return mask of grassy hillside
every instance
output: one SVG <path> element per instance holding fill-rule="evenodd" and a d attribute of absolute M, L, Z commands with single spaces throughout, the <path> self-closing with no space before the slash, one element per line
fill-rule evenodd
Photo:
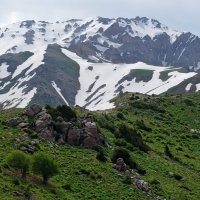
<path fill-rule="evenodd" d="M 5 125 L 5 121 L 13 117 L 21 116 L 22 110 L 18 109 L 14 109 L 1 112 L 0 117 L 0 136 L 1 140 L 0 147 L 1 182 L 0 189 L 0 199 L 30 199 L 34 197 L 39 200 L 48 199 L 65 199 L 102 200 L 118 199 L 137 200 L 150 199 L 147 195 L 132 184 L 126 184 L 124 180 L 126 177 L 114 169 L 110 158 L 116 148 L 122 148 L 127 149 L 135 163 L 139 166 L 135 171 L 142 172 L 142 179 L 149 183 L 153 194 L 152 198 L 159 196 L 167 199 L 194 200 L 198 200 L 200 196 L 200 133 L 200 93 L 174 96 L 168 95 L 158 96 L 149 96 L 138 94 L 125 93 L 114 100 L 117 106 L 116 109 L 102 112 L 90 112 L 80 108 L 74 108 L 79 117 L 89 115 L 93 117 L 97 123 L 99 129 L 106 138 L 109 147 L 104 147 L 104 151 L 108 161 L 103 163 L 96 159 L 97 151 L 66 145 L 58 145 L 43 141 L 37 139 L 37 135 L 33 133 L 27 141 L 23 135 L 23 130 L 15 128 L 10 128 Z M 23 145 L 29 143 L 36 146 L 38 150 L 44 152 L 54 158 L 60 169 L 60 173 L 56 176 L 52 178 L 47 186 L 43 186 L 41 177 L 34 175 L 30 172 L 26 180 L 21 179 L 17 171 L 10 168 L 6 163 L 6 158 L 9 153 Z"/>

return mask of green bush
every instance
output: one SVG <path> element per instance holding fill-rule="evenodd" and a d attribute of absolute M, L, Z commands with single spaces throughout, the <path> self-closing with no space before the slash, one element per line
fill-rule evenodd
<path fill-rule="evenodd" d="M 70 107 L 66 105 L 61 105 L 63 106 L 59 106 L 55 109 L 60 113 L 61 113 L 61 118 L 62 116 L 65 120 L 69 121 L 74 120 L 77 118 L 76 114 Z"/>
<path fill-rule="evenodd" d="M 80 173 L 86 175 L 90 175 L 91 172 L 93 172 L 89 169 L 83 169 L 85 168 L 81 169 L 80 168 Z"/>
<path fill-rule="evenodd" d="M 174 157 L 170 150 L 168 146 L 166 144 L 165 149 L 165 155 L 172 159 L 174 158 Z"/>
<path fill-rule="evenodd" d="M 127 144 L 127 142 L 122 138 L 117 138 L 114 143 L 116 143 L 114 144 L 120 147 L 126 146 Z"/>
<path fill-rule="evenodd" d="M 57 117 L 60 116 L 64 118 L 64 120 L 68 121 L 75 120 L 76 120 L 77 117 L 75 111 L 73 111 L 73 109 L 66 105 L 60 105 L 56 108 L 54 108 L 48 105 L 46 105 L 46 108 L 49 113 L 49 115 L 50 113 L 54 121 L 56 121 Z"/>
<path fill-rule="evenodd" d="M 156 112 L 164 113 L 167 112 L 163 109 L 165 108 L 159 107 L 158 106 L 158 105 L 154 103 L 146 102 L 139 101 L 135 101 L 131 103 L 130 103 L 133 108 L 135 108 L 147 110 L 152 110 Z"/>
<path fill-rule="evenodd" d="M 66 184 L 61 187 L 64 189 L 70 191 L 72 191 L 72 188 L 70 184 Z"/>
<path fill-rule="evenodd" d="M 130 163 L 131 161 L 131 157 L 129 153 L 126 149 L 119 147 L 121 148 L 118 148 L 114 149 L 111 159 L 112 162 L 115 163 L 116 163 L 117 159 L 119 158 L 123 158 L 126 164 Z"/>
<path fill-rule="evenodd" d="M 107 161 L 107 158 L 105 156 L 103 151 L 101 151 L 97 153 L 96 158 L 96 159 L 100 161 L 105 162 Z"/>
<path fill-rule="evenodd" d="M 24 196 L 27 198 L 25 199 L 30 199 L 31 197 L 32 192 L 31 191 L 31 186 L 29 185 L 25 187 L 24 192 Z"/>
<path fill-rule="evenodd" d="M 182 180 L 183 177 L 179 174 L 175 173 L 174 176 L 175 179 L 179 181 Z"/>
<path fill-rule="evenodd" d="M 152 179 L 150 182 L 150 184 L 155 185 L 160 185 L 160 182 L 156 179 Z"/>
<path fill-rule="evenodd" d="M 97 119 L 97 121 L 98 125 L 102 128 L 104 128 L 108 130 L 112 133 L 116 132 L 115 131 L 115 124 L 107 117 L 106 116 L 108 115 L 104 115 L 100 117 Z"/>
<path fill-rule="evenodd" d="M 122 112 L 118 112 L 117 114 L 117 118 L 122 120 L 126 119 L 125 118 Z"/>
<path fill-rule="evenodd" d="M 183 178 L 180 174 L 171 172 L 169 172 L 169 175 L 170 177 L 175 179 L 179 181 L 183 179 Z"/>
<path fill-rule="evenodd" d="M 125 184 L 130 185 L 134 182 L 132 180 L 131 177 L 127 176 L 126 176 L 122 182 Z"/>
<path fill-rule="evenodd" d="M 14 177 L 12 181 L 14 185 L 20 185 L 20 182 L 18 178 Z"/>
<path fill-rule="evenodd" d="M 143 120 L 136 120 L 136 126 L 140 129 L 144 130 L 145 131 L 151 132 L 153 130 L 151 128 L 147 126 Z"/>
<path fill-rule="evenodd" d="M 150 149 L 143 141 L 142 137 L 136 130 L 132 128 L 128 125 L 124 123 L 123 123 L 119 125 L 117 136 L 120 136 L 118 137 L 123 138 L 128 142 L 132 144 L 136 147 L 137 147 L 141 150 L 145 152 L 148 152 Z"/>
<path fill-rule="evenodd" d="M 37 153 L 33 156 L 32 169 L 35 174 L 37 174 L 42 175 L 43 179 L 43 183 L 46 185 L 48 182 L 49 178 L 57 174 L 58 174 L 58 168 L 54 160 L 47 155 L 43 153 Z"/>
<path fill-rule="evenodd" d="M 185 99 L 184 102 L 187 106 L 194 106 L 195 105 L 193 101 L 190 99 Z"/>
<path fill-rule="evenodd" d="M 21 171 L 22 178 L 26 178 L 26 175 L 30 165 L 30 160 L 28 156 L 23 152 L 18 150 L 14 151 L 10 154 L 8 155 L 7 160 L 7 164 L 11 167 L 15 169 L 17 169 Z"/>
<path fill-rule="evenodd" d="M 150 179 L 151 188 L 154 193 L 158 195 L 162 195 L 163 193 L 163 192 L 160 182 L 156 179 L 152 179 L 151 181 Z"/>

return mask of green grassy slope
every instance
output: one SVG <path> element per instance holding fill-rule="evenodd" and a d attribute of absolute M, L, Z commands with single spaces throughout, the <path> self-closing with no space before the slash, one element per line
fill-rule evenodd
<path fill-rule="evenodd" d="M 200 93 L 173 96 L 169 95 L 155 96 L 150 96 L 126 93 L 114 99 L 118 108 L 110 111 L 98 112 L 90 112 L 80 108 L 75 109 L 78 116 L 92 115 L 97 122 L 99 130 L 107 137 L 108 146 L 104 150 L 109 162 L 103 163 L 96 159 L 97 151 L 63 145 L 56 145 L 50 144 L 44 141 L 40 141 L 38 149 L 52 156 L 60 168 L 60 174 L 52 178 L 48 186 L 41 185 L 41 178 L 34 175 L 30 172 L 26 181 L 19 178 L 18 173 L 7 167 L 5 163 L 5 159 L 9 152 L 16 148 L 22 143 L 27 143 L 34 142 L 38 139 L 31 139 L 28 141 L 23 141 L 23 131 L 19 129 L 6 127 L 4 122 L 8 119 L 13 117 L 17 117 L 24 110 L 14 109 L 1 112 L 0 117 L 0 160 L 1 170 L 0 199 L 28 199 L 33 193 L 38 200 L 49 199 L 95 199 L 104 200 L 117 199 L 138 200 L 149 199 L 146 194 L 142 192 L 133 185 L 127 185 L 123 183 L 124 177 L 112 167 L 110 158 L 114 148 L 121 147 L 126 148 L 130 153 L 134 161 L 146 171 L 142 178 L 150 183 L 153 193 L 167 199 L 194 200 L 198 200 L 200 196 L 200 135 L 191 131 L 192 129 L 196 131 L 200 130 Z M 151 150 L 147 153 L 141 150 L 137 146 L 137 142 L 129 140 L 124 135 L 120 135 L 120 128 L 122 125 L 142 136 L 144 142 Z M 164 151 L 167 145 L 173 157 L 169 158 Z"/>
<path fill-rule="evenodd" d="M 190 130 L 192 129 L 200 131 L 200 93 L 174 96 L 167 95 L 151 97 L 143 95 L 126 93 L 115 100 L 118 108 L 107 117 L 107 122 L 104 127 L 104 128 L 116 131 L 117 128 L 122 121 L 128 125 L 136 129 L 142 136 L 147 145 L 151 148 L 151 152 L 148 154 L 133 149 L 132 153 L 133 157 L 147 172 L 143 179 L 150 181 L 155 180 L 159 182 L 159 184 L 155 186 L 155 192 L 164 196 L 167 198 L 184 199 L 199 199 L 200 195 L 199 176 L 200 178 L 200 134 L 194 133 Z M 165 146 L 168 146 L 174 157 L 172 160 L 165 155 Z M 182 180 L 178 181 L 169 174 L 179 174 L 182 178 Z M 99 116 L 99 120 L 102 121 L 102 116 Z M 144 121 L 141 126 L 140 121 Z M 124 114 L 122 118 L 120 113 Z"/>
<path fill-rule="evenodd" d="M 147 199 L 146 195 L 141 192 L 140 190 L 122 183 L 124 178 L 113 168 L 111 162 L 103 163 L 96 159 L 97 151 L 63 145 L 55 145 L 44 142 L 40 142 L 40 151 L 42 151 L 54 158 L 59 167 L 60 173 L 51 179 L 48 186 L 43 186 L 41 178 L 36 176 L 31 173 L 28 176 L 26 181 L 21 179 L 19 174 L 15 171 L 11 169 L 7 169 L 5 162 L 8 153 L 13 151 L 18 146 L 23 143 L 30 143 L 31 141 L 24 142 L 22 138 L 23 131 L 15 128 L 9 128 L 4 125 L 4 121 L 13 117 L 21 116 L 19 115 L 23 110 L 14 109 L 14 110 L 3 111 L 0 116 L 1 123 L 0 128 L 0 136 L 1 140 L 0 147 L 0 158 L 1 170 L 0 177 L 1 181 L 0 188 L 0 199 L 12 200 L 17 199 L 28 199 L 33 193 L 38 200 L 70 199 L 113 199 Z M 16 192 L 22 195 L 15 196 Z"/>

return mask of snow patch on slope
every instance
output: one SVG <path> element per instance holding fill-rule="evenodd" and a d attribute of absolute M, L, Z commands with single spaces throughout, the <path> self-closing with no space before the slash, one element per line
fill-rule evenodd
<path fill-rule="evenodd" d="M 198 84 L 196 84 L 196 92 L 200 91 L 200 83 Z"/>
<path fill-rule="evenodd" d="M 9 91 L 7 93 L 1 94 L 0 95 L 0 103 L 3 104 L 3 109 L 6 109 L 14 107 L 19 108 L 23 108 L 27 106 L 37 92 L 37 88 L 35 87 L 28 91 L 27 88 L 29 87 L 26 85 L 22 85 L 32 79 L 36 74 L 34 72 L 34 74 L 26 76 L 22 78 L 19 78 L 13 87 L 11 87 Z M 4 84 L 3 89 L 5 86 Z M 10 82 L 7 83 L 10 84 Z M 1 87 L 0 89 L 2 89 Z"/>
<path fill-rule="evenodd" d="M 9 65 L 6 64 L 8 63 L 2 63 L 0 66 L 0 79 L 2 79 L 8 77 L 11 73 L 7 71 L 7 70 L 9 66 Z"/>
<path fill-rule="evenodd" d="M 69 106 L 69 104 L 66 100 L 64 96 L 62 95 L 61 90 L 54 81 L 52 81 L 52 85 L 53 87 L 62 99 L 65 103 L 65 104 Z"/>
<path fill-rule="evenodd" d="M 8 109 L 13 107 L 20 108 L 25 108 L 37 92 L 37 88 L 34 87 L 33 89 L 26 93 L 23 91 L 28 88 L 25 86 L 21 87 L 19 87 L 11 88 L 9 92 L 5 94 L 2 94 L 0 95 L 1 103 L 3 103 L 3 109 Z"/>
<path fill-rule="evenodd" d="M 189 83 L 186 87 L 185 89 L 187 92 L 190 91 L 191 88 L 193 84 L 191 83 Z"/>
<path fill-rule="evenodd" d="M 80 75 L 79 80 L 81 87 L 76 97 L 76 104 L 80 106 L 85 107 L 91 110 L 101 110 L 113 108 L 115 104 L 108 102 L 120 93 L 116 91 L 119 86 L 123 88 L 122 91 L 125 92 L 137 92 L 149 94 L 160 94 L 175 86 L 180 83 L 186 79 L 193 77 L 197 73 L 182 73 L 175 71 L 169 73 L 170 78 L 166 81 L 162 81 L 160 78 L 160 72 L 165 71 L 171 69 L 170 67 L 166 67 L 152 66 L 140 62 L 135 64 L 122 64 L 100 63 L 91 63 L 85 60 L 73 53 L 65 49 L 61 49 L 63 53 L 78 63 L 80 67 Z M 151 80 L 147 82 L 141 81 L 137 83 L 135 78 L 131 81 L 126 80 L 118 86 L 116 86 L 121 79 L 130 73 L 132 69 L 153 70 L 153 76 Z M 92 66 L 92 70 L 88 69 Z"/>
<path fill-rule="evenodd" d="M 15 71 L 12 76 L 12 78 L 14 78 L 20 74 L 21 74 L 23 70 L 28 69 L 28 70 L 25 75 L 27 75 L 41 65 L 44 64 L 43 59 L 44 59 L 44 55 L 46 51 L 47 47 L 47 45 L 43 46 L 39 46 L 41 47 L 37 46 L 39 47 L 34 51 L 34 55 L 27 59 L 24 63 L 17 67 Z"/>

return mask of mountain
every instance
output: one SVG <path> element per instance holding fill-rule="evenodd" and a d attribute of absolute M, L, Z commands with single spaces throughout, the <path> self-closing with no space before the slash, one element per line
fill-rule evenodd
<path fill-rule="evenodd" d="M 0 109 L 16 107 L 22 108 L 34 103 L 56 105 L 60 104 L 77 105 L 93 110 L 113 108 L 113 104 L 108 102 L 114 97 L 123 92 L 138 92 L 148 94 L 160 94 L 166 92 L 173 92 L 171 93 L 198 91 L 200 90 L 200 38 L 190 33 L 176 31 L 162 24 L 156 20 L 143 17 L 137 17 L 133 19 L 120 18 L 112 19 L 99 17 L 81 20 L 77 19 L 53 23 L 42 21 L 37 22 L 32 20 L 15 23 L 0 29 Z"/>

